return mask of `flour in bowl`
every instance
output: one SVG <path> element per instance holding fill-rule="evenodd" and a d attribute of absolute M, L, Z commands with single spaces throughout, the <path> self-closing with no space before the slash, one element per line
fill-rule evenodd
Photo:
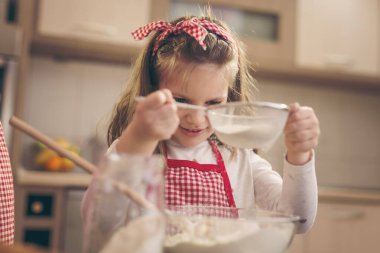
<path fill-rule="evenodd" d="M 158 213 L 153 213 L 155 214 L 150 214 L 139 217 L 131 221 L 125 226 L 120 228 L 111 238 L 101 251 L 101 253 L 122 253 L 126 252 L 141 253 L 162 253 L 162 245 L 165 234 L 164 228 L 165 226 L 165 222 L 162 216 Z"/>
<path fill-rule="evenodd" d="M 164 246 L 164 253 L 279 253 L 284 251 L 287 247 L 292 237 L 293 231 L 293 224 L 279 224 L 271 226 L 266 226 L 260 227 L 258 222 L 245 220 L 226 220 L 212 221 L 205 219 L 200 219 L 189 229 L 183 230 L 166 236 Z"/>

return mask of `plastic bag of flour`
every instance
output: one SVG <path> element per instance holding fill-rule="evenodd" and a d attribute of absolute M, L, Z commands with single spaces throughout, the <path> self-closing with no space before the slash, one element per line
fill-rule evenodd
<path fill-rule="evenodd" d="M 86 194 L 91 194 L 89 208 L 86 212 L 84 234 L 84 253 L 93 253 L 97 252 L 108 253 L 130 252 L 139 253 L 158 253 L 162 252 L 162 246 L 165 233 L 165 221 L 161 211 L 163 204 L 163 174 L 164 162 L 161 156 L 155 155 L 150 157 L 134 155 L 121 155 L 111 154 L 105 158 L 91 185 L 90 190 Z"/>

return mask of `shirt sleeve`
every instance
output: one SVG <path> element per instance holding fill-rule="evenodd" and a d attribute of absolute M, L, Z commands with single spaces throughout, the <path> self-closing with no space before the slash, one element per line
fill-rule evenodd
<path fill-rule="evenodd" d="M 311 160 L 303 166 L 296 166 L 288 163 L 285 158 L 284 164 L 283 183 L 283 187 L 281 199 L 281 208 L 300 217 L 301 220 L 298 227 L 298 233 L 304 233 L 311 228 L 315 220 L 318 202 L 318 190 L 315 169 L 315 156 L 313 152 Z"/>
<path fill-rule="evenodd" d="M 299 216 L 301 220 L 298 225 L 297 229 L 297 233 L 304 233 L 311 228 L 314 222 L 316 214 L 318 201 L 317 182 L 315 172 L 315 165 L 314 152 L 311 160 L 306 164 L 299 166 L 293 165 L 289 163 L 284 159 L 283 179 L 276 171 L 273 171 L 269 163 L 265 160 L 257 156 L 254 158 L 252 166 L 254 169 L 254 187 L 256 204 L 259 208 Z"/>

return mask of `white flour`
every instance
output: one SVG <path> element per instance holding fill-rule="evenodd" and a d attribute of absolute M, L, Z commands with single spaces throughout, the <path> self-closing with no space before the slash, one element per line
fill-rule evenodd
<path fill-rule="evenodd" d="M 258 222 L 239 219 L 240 220 L 226 219 L 216 219 L 212 220 L 203 216 L 187 218 L 188 217 L 181 217 L 169 220 L 167 226 L 174 225 L 175 228 L 179 229 L 176 234 L 168 235 L 164 238 L 164 219 L 159 215 L 146 215 L 132 221 L 126 226 L 119 229 L 112 237 L 100 253 L 122 253 L 126 252 L 141 253 L 161 253 L 164 241 L 164 253 L 280 253 L 285 251 L 291 239 L 293 232 L 294 224 L 273 224 L 273 226 L 266 226 L 260 227 Z"/>
<path fill-rule="evenodd" d="M 276 127 L 275 123 L 265 122 L 258 122 L 253 125 L 249 126 L 245 125 L 224 125 L 215 127 L 215 133 L 221 141 L 225 143 L 232 146 L 242 148 L 266 148 L 278 137 L 276 131 L 274 131 Z"/>
<path fill-rule="evenodd" d="M 165 234 L 164 227 L 164 220 L 162 216 L 158 214 L 153 214 L 145 215 L 141 217 L 135 219 L 129 222 L 128 225 L 121 228 L 116 232 L 105 246 L 101 251 L 101 253 L 122 253 L 126 252 L 141 253 L 162 253 L 162 245 L 164 238 Z"/>
<path fill-rule="evenodd" d="M 279 253 L 284 251 L 287 247 L 293 231 L 293 225 L 273 227 L 260 228 L 256 222 L 246 221 L 232 222 L 232 221 L 227 224 L 213 223 L 205 224 L 205 221 L 200 221 L 191 228 L 171 236 L 167 235 L 164 246 L 164 253 Z"/>

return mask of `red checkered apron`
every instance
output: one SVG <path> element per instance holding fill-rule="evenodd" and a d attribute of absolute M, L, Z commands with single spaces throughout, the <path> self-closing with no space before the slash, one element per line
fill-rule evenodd
<path fill-rule="evenodd" d="M 233 196 L 231 187 L 227 172 L 221 155 L 215 143 L 210 140 L 209 142 L 216 158 L 217 164 L 200 164 L 195 161 L 167 159 L 167 168 L 165 174 L 165 198 L 167 206 L 197 205 L 223 207 L 235 207 L 235 202 Z"/>
<path fill-rule="evenodd" d="M 0 243 L 7 245 L 10 245 L 14 243 L 14 196 L 13 179 L 9 156 L 7 148 L 4 137 L 4 134 L 1 122 L 0 123 Z"/>

